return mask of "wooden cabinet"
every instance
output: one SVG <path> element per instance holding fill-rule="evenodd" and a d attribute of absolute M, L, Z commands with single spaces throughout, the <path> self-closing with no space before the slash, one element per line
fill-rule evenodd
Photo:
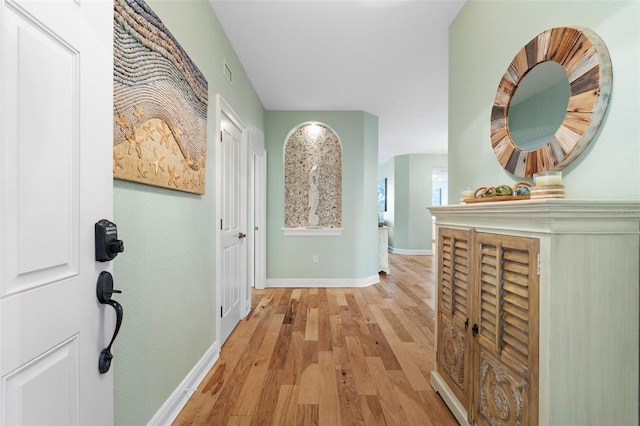
<path fill-rule="evenodd" d="M 538 243 L 537 239 L 446 228 L 440 228 L 438 234 L 438 323 L 437 370 L 467 412 L 469 422 L 473 419 L 479 424 L 535 424 L 537 420 L 537 352 L 538 278 L 537 273 Z"/>
<path fill-rule="evenodd" d="M 568 200 L 537 200 L 524 202 L 506 202 L 434 207 L 429 210 L 436 217 L 438 265 L 437 337 L 436 369 L 432 373 L 431 382 L 461 424 L 495 425 L 638 424 L 639 307 L 640 202 L 587 202 Z"/>

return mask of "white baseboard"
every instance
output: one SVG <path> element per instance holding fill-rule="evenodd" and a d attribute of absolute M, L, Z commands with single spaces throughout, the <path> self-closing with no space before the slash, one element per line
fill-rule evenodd
<path fill-rule="evenodd" d="M 389 246 L 388 251 L 395 254 L 412 255 L 433 255 L 433 251 L 431 250 L 405 249 L 395 248 L 391 246 Z"/>
<path fill-rule="evenodd" d="M 430 384 L 441 397 L 444 401 L 458 422 L 462 426 L 469 426 L 467 419 L 467 411 L 458 400 L 444 380 L 437 371 L 432 371 L 430 377 Z"/>
<path fill-rule="evenodd" d="M 360 288 L 369 286 L 380 282 L 379 276 L 378 274 L 359 279 L 296 279 L 292 278 L 282 279 L 267 279 L 266 286 L 268 288 L 341 288 L 345 287 Z"/>
<path fill-rule="evenodd" d="M 173 422 L 194 392 L 218 359 L 220 355 L 220 348 L 216 340 L 215 341 L 164 403 L 149 422 L 147 426 L 158 426 L 169 425 Z"/>

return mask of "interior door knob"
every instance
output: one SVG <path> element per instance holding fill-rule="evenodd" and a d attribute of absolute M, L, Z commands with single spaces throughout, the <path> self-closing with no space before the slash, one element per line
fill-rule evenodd
<path fill-rule="evenodd" d="M 242 239 L 246 237 L 246 234 L 245 234 L 241 232 L 240 232 L 238 236 L 239 239 Z"/>

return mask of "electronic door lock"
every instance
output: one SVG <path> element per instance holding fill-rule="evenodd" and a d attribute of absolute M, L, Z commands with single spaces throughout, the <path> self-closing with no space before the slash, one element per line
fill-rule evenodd
<path fill-rule="evenodd" d="M 111 261 L 120 253 L 124 251 L 124 246 L 123 241 L 118 239 L 117 232 L 117 225 L 105 219 L 102 219 L 95 224 L 95 255 L 96 261 L 103 262 Z"/>

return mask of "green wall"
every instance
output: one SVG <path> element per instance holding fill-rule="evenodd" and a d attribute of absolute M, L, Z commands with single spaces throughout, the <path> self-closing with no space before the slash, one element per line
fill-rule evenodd
<path fill-rule="evenodd" d="M 499 82 L 516 53 L 530 40 L 542 31 L 558 26 L 581 26 L 593 30 L 602 38 L 610 53 L 613 70 L 613 85 L 609 108 L 599 130 L 585 151 L 563 171 L 566 197 L 584 199 L 640 199 L 640 104 L 637 99 L 640 92 L 638 73 L 640 66 L 640 1 L 505 1 L 469 0 L 450 27 L 449 84 L 449 198 L 454 201 L 462 188 L 510 184 L 519 180 L 503 170 L 497 161 L 490 144 L 490 117 L 492 105 Z"/>
<path fill-rule="evenodd" d="M 264 140 L 264 109 L 221 28 L 207 0 L 174 1 L 148 0 L 149 4 L 207 78 L 209 87 L 207 171 L 206 195 L 200 196 L 118 180 L 114 180 L 114 217 L 126 250 L 114 260 L 115 287 L 124 292 L 116 298 L 124 307 L 123 326 L 113 348 L 114 357 L 113 366 L 115 381 L 115 422 L 119 425 L 146 425 L 216 339 L 215 261 L 215 149 L 212 136 L 216 134 L 216 109 L 215 94 L 220 92 L 258 140 Z M 232 87 L 224 78 L 222 72 L 224 58 L 233 70 L 234 80 Z"/>
<path fill-rule="evenodd" d="M 433 169 L 446 167 L 448 159 L 446 154 L 409 154 L 395 157 L 379 167 L 378 175 L 379 179 L 387 178 L 387 206 L 388 210 L 385 214 L 385 223 L 389 228 L 389 245 L 394 252 L 412 254 L 432 254 L 432 216 L 426 208 L 431 205 L 433 188 L 432 175 Z"/>
<path fill-rule="evenodd" d="M 364 112 L 312 112 L 268 111 L 266 115 L 266 145 L 268 162 L 267 241 L 267 280 L 293 279 L 361 279 L 377 275 L 378 260 L 377 247 L 377 177 L 378 123 L 377 117 Z M 282 229 L 284 225 L 284 184 L 283 151 L 285 141 L 290 131 L 300 124 L 309 121 L 319 121 L 331 127 L 339 137 L 342 145 L 343 162 L 342 181 L 342 226 L 344 230 L 341 236 L 284 236 Z M 313 264 L 313 255 L 318 255 L 319 263 Z"/>

